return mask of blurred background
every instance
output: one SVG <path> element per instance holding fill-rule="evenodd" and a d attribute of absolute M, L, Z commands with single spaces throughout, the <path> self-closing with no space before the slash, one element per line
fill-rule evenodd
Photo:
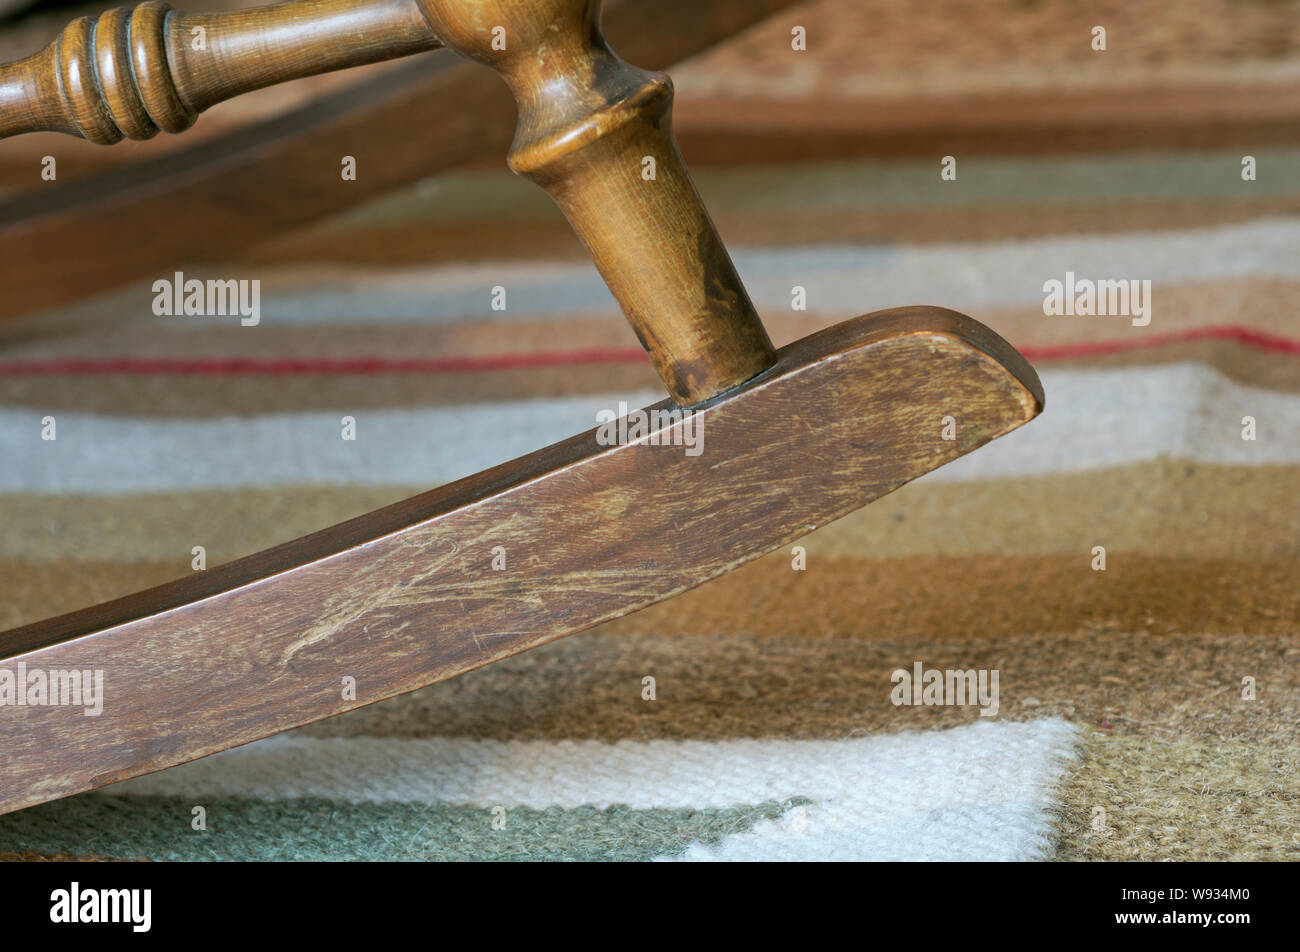
<path fill-rule="evenodd" d="M 1004 859 L 1298 859 L 1295 744 L 1300 740 L 1300 220 L 1300 0 L 990 0 L 626 3 L 639 17 L 608 17 L 611 45 L 673 75 L 680 149 L 777 345 L 862 313 L 910 303 L 948 306 L 986 323 L 1020 349 L 1043 375 L 1048 410 L 1030 426 L 806 538 L 806 572 L 781 551 L 675 600 L 452 681 L 295 732 L 306 738 L 636 739 L 823 739 L 934 731 L 980 721 L 974 708 L 893 706 L 888 672 L 913 665 L 1000 670 L 1003 724 L 1065 724 L 1069 751 L 1023 820 L 934 812 L 932 825 L 983 823 L 987 841 L 1027 844 Z M 498 77 L 443 51 L 261 90 L 211 109 L 187 134 L 105 148 L 50 133 L 0 142 L 0 628 L 13 627 L 189 573 L 196 545 L 211 566 L 334 523 L 593 426 L 596 408 L 661 397 L 656 377 L 584 252 L 546 195 L 504 168 L 515 109 Z M 476 831 L 473 808 L 430 800 L 401 811 L 284 796 L 227 803 L 233 831 L 197 842 L 168 833 L 151 790 L 127 785 L 0 818 L 0 850 L 15 858 L 67 854 L 127 858 L 643 858 L 710 844 L 782 813 L 768 803 L 726 811 L 538 811 L 507 843 Z M 175 274 L 260 281 L 260 320 L 155 317 L 151 283 Z M 1080 279 L 1150 281 L 1149 319 L 1045 314 L 1045 281 Z M 0 60 L 44 46 L 70 18 L 109 4 L 1 2 Z M 647 671 L 672 687 L 669 704 L 644 705 L 635 687 Z M 57 449 L 33 441 L 47 415 L 59 420 Z M 338 440 L 341 417 L 355 418 L 359 440 Z M 338 176 L 342 156 L 356 158 L 356 182 Z M 490 307 L 496 286 L 509 293 L 505 312 Z"/>

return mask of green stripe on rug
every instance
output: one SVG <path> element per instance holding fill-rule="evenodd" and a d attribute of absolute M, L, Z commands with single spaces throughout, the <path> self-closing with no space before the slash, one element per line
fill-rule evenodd
<path fill-rule="evenodd" d="M 438 803 L 351 804 L 316 798 L 268 802 L 224 797 L 202 801 L 207 830 L 192 829 L 194 802 L 167 797 L 124 797 L 90 793 L 0 817 L 0 852 L 93 855 L 107 858 L 176 861 L 402 861 L 586 861 L 609 860 L 639 861 L 680 853 L 695 840 L 711 845 L 808 801 L 801 798 L 737 808 L 635 810 L 624 807 L 537 810 L 518 806 L 505 812 L 503 829 L 491 810 Z"/>

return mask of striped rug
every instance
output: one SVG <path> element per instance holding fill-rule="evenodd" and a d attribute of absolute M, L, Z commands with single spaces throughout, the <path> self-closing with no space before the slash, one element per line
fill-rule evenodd
<path fill-rule="evenodd" d="M 674 600 L 444 683 L 205 760 L 0 818 L 0 856 L 7 859 L 421 859 L 646 860 L 851 859 L 1300 859 L 1300 504 L 1300 145 L 1252 148 L 1259 177 L 1243 182 L 1241 148 L 959 157 L 956 181 L 941 181 L 938 157 L 701 167 L 697 182 L 778 345 L 862 312 L 908 303 L 950 306 L 989 324 L 1036 363 L 1047 394 L 1047 412 L 1025 428 L 784 549 Z M 200 545 L 208 568 L 510 458 L 594 425 L 597 409 L 659 399 L 659 384 L 603 285 L 545 196 L 500 170 L 464 170 L 221 261 L 184 265 L 185 277 L 260 280 L 260 319 L 155 316 L 151 280 L 0 328 L 0 629 L 83 606 L 191 572 Z M 1068 277 L 1150 281 L 1146 315 L 1045 315 L 1044 283 Z M 925 672 L 976 672 L 988 690 L 953 704 L 926 703 Z M 722 52 L 683 71 L 710 96 L 740 95 Z M 1281 69 L 1276 59 L 1236 55 L 1235 80 Z M 1153 82 L 1146 60 L 1127 79 Z M 50 416 L 58 439 L 40 439 Z"/>

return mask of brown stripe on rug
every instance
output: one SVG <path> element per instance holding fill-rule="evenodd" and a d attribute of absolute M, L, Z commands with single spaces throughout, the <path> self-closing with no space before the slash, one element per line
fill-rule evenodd
<path fill-rule="evenodd" d="M 789 554 L 776 553 L 663 604 L 652 606 L 615 624 L 622 631 L 705 636 L 735 629 L 759 636 L 821 638 L 835 637 L 998 638 L 1025 631 L 1059 631 L 1080 625 L 1097 631 L 1127 627 L 1153 634 L 1203 630 L 1295 634 L 1300 623 L 1300 562 L 1292 559 L 1239 561 L 1159 557 L 1120 549 L 1108 550 L 1106 571 L 1092 571 L 1088 549 L 1069 555 L 908 556 L 883 559 L 839 558 L 793 572 Z M 1027 600 L 1024 592 L 1043 593 Z"/>
<path fill-rule="evenodd" d="M 610 624 L 620 632 L 704 636 L 740 630 L 758 637 L 839 638 L 843 637 L 998 638 L 1023 631 L 1054 631 L 1078 625 L 1099 631 L 1122 626 L 1157 634 L 1204 630 L 1294 635 L 1300 627 L 1300 564 L 1293 559 L 1244 561 L 1160 557 L 1112 548 L 1105 573 L 1091 571 L 1089 550 L 1070 555 L 986 555 L 819 559 L 814 552 L 807 571 L 792 571 L 788 553 L 777 552 L 698 588 Z M 0 609 L 0 630 L 122 595 L 189 574 L 188 551 L 170 563 L 0 563 L 0 578 L 11 595 Z M 1026 601 L 1025 590 L 1042 590 L 1051 596 Z"/>
<path fill-rule="evenodd" d="M 730 41 L 694 57 L 676 71 L 683 98 L 762 101 L 782 119 L 791 105 L 850 99 L 866 95 L 986 92 L 1020 86 L 1030 76 L 1044 88 L 1103 88 L 1141 80 L 1156 88 L 1233 73 L 1288 75 L 1286 53 L 1300 41 L 1300 16 L 1291 4 L 1241 4 L 1214 0 L 1186 3 L 1172 8 L 1158 0 L 1096 0 L 1084 7 L 1066 0 L 1046 0 L 1028 7 L 1017 0 L 994 0 L 979 4 L 945 0 L 929 3 L 924 18 L 890 0 L 819 0 L 779 12 Z M 1100 57 L 1087 42 L 1096 23 L 1105 23 L 1111 36 L 1125 40 Z M 791 27 L 803 25 L 808 33 L 807 51 L 791 56 Z M 871 37 L 870 56 L 863 54 L 864 37 Z"/>
<path fill-rule="evenodd" d="M 944 0 L 921 18 L 887 0 L 825 0 L 779 13 L 732 41 L 697 57 L 674 71 L 680 94 L 675 123 L 694 160 L 740 161 L 798 156 L 808 159 L 865 152 L 894 153 L 1123 149 L 1294 140 L 1298 102 L 1287 51 L 1294 48 L 1300 20 L 1291 4 L 1186 3 L 1174 12 L 1156 2 L 1074 4 L 1061 0 L 1027 6 L 1006 0 L 993 5 Z M 1088 42 L 1097 23 L 1106 24 L 1112 46 L 1102 54 Z M 807 50 L 792 55 L 790 30 L 797 25 L 808 30 Z"/>

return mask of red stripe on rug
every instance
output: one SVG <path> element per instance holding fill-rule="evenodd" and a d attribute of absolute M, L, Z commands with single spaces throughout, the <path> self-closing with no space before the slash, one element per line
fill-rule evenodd
<path fill-rule="evenodd" d="M 1160 335 L 1152 335 L 1134 339 L 1075 343 L 1062 345 L 1020 348 L 1026 359 L 1047 361 L 1106 355 L 1201 340 L 1228 340 L 1268 351 L 1290 354 L 1300 354 L 1300 341 L 1262 332 L 1249 328 L 1232 325 L 1219 325 L 1192 329 Z"/>
<path fill-rule="evenodd" d="M 147 374 L 204 375 L 364 375 L 410 373 L 465 373 L 577 365 L 645 363 L 648 359 L 644 351 L 633 348 L 607 348 L 569 351 L 555 351 L 470 357 L 386 358 L 208 359 L 68 358 L 0 363 L 0 376 Z M 1237 326 L 1214 326 L 1131 339 L 1018 348 L 1028 360 L 1046 362 L 1120 353 L 1206 339 L 1232 341 L 1263 350 L 1289 354 L 1300 354 L 1300 341 Z"/>

